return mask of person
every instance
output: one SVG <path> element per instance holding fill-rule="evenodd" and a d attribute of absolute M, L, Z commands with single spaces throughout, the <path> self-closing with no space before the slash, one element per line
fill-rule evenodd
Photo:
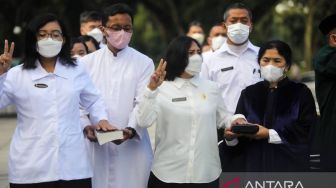
<path fill-rule="evenodd" d="M 138 98 L 149 80 L 150 75 L 154 70 L 154 65 L 152 60 L 148 57 L 134 49 L 128 46 L 132 36 L 133 28 L 133 11 L 125 4 L 115 4 L 104 9 L 104 27 L 101 28 L 107 40 L 107 46 L 99 50 L 89 54 L 79 60 L 85 64 L 93 81 L 100 91 L 105 102 L 110 122 L 118 128 L 127 128 L 131 130 L 133 134 L 133 138 L 126 141 L 119 145 L 110 143 L 100 146 L 96 143 L 93 143 L 93 161 L 94 167 L 93 188 L 121 188 L 130 187 L 145 188 L 147 185 L 152 159 L 152 151 L 148 134 L 147 129 L 141 128 L 137 126 L 134 114 L 134 109 L 138 101 Z M 90 125 L 90 121 L 83 116 L 82 121 L 84 125 Z"/>
<path fill-rule="evenodd" d="M 224 13 L 224 26 L 227 31 L 227 35 L 228 37 L 225 43 L 206 61 L 205 60 L 202 66 L 201 77 L 207 79 L 217 82 L 220 86 L 221 93 L 224 100 L 224 103 L 229 112 L 234 113 L 241 91 L 247 87 L 262 80 L 260 76 L 260 68 L 258 62 L 256 61 L 259 48 L 253 45 L 248 38 L 252 28 L 252 14 L 250 9 L 242 3 L 236 3 L 229 6 Z"/>
<path fill-rule="evenodd" d="M 21 64 L 8 70 L 14 49 L 13 43 L 9 49 L 7 40 L 5 43 L 5 52 L 0 57 L 0 109 L 11 104 L 16 105 L 17 115 L 17 125 L 11 141 L 9 152 L 9 180 L 11 188 L 47 188 L 51 187 L 68 188 L 91 188 L 92 169 L 86 148 L 80 120 L 80 106 L 90 112 L 93 125 L 96 125 L 94 129 L 112 130 L 116 128 L 108 123 L 103 101 L 84 67 L 74 62 L 70 56 L 70 41 L 63 22 L 52 14 L 44 14 L 36 17 L 28 24 L 25 36 L 25 56 Z"/>
<path fill-rule="evenodd" d="M 186 36 L 180 36 L 173 40 L 168 47 L 165 60 L 167 62 L 161 61 L 155 73 L 151 76 L 150 81 L 140 101 L 136 115 L 139 126 L 144 127 L 149 127 L 155 123 L 156 129 L 153 168 L 149 179 L 148 188 L 177 188 L 181 187 L 200 188 L 218 188 L 221 169 L 217 141 L 217 135 L 216 128 L 228 125 L 231 120 L 231 114 L 227 112 L 223 103 L 217 84 L 208 80 L 200 79 L 198 75 L 201 69 L 202 58 L 201 55 L 201 46 L 196 40 Z"/>
<path fill-rule="evenodd" d="M 225 28 L 224 28 L 222 23 L 221 23 L 214 25 L 211 29 L 209 33 L 209 37 L 207 38 L 207 42 L 209 45 L 210 46 L 209 50 L 205 51 L 203 50 L 202 56 L 204 62 L 207 62 L 209 58 L 213 53 L 215 51 L 219 49 L 225 42 L 227 37 Z"/>
<path fill-rule="evenodd" d="M 261 67 L 261 75 L 265 80 L 250 86 L 243 90 L 239 99 L 235 114 L 241 114 L 245 116 L 246 121 L 236 121 L 240 124 L 248 122 L 257 125 L 259 129 L 257 133 L 253 134 L 237 134 L 232 132 L 232 129 L 235 125 L 225 130 L 225 139 L 230 140 L 232 149 L 225 153 L 233 160 L 228 163 L 238 162 L 239 166 L 242 171 L 249 171 L 256 172 L 265 171 L 286 172 L 309 171 L 309 157 L 310 129 L 313 127 L 317 117 L 314 100 L 310 89 L 304 84 L 291 81 L 286 75 L 292 64 L 291 60 L 292 54 L 290 47 L 284 42 L 277 40 L 266 42 L 261 48 L 258 55 L 258 61 Z"/>
<path fill-rule="evenodd" d="M 188 32 L 185 34 L 188 36 L 195 39 L 196 40 L 197 40 L 200 45 L 202 45 L 204 41 L 205 37 L 203 27 L 202 29 L 202 24 L 198 21 L 192 21 L 189 25 Z"/>
<path fill-rule="evenodd" d="M 72 37 L 70 46 L 71 50 L 71 57 L 76 59 L 80 57 L 84 57 L 83 56 L 88 54 L 88 48 L 85 43 L 80 40 L 78 39 L 80 38 L 73 38 Z"/>
<path fill-rule="evenodd" d="M 77 38 L 84 43 L 85 43 L 86 47 L 87 45 L 88 50 L 88 54 L 93 52 L 99 49 L 100 49 L 99 43 L 91 36 L 87 35 L 83 35 Z"/>
<path fill-rule="evenodd" d="M 315 73 L 316 96 L 320 111 L 320 119 L 319 124 L 320 130 L 319 137 L 321 144 L 321 171 L 336 171 L 336 152 L 334 148 L 336 141 L 336 130 L 335 126 L 336 122 L 336 116 L 335 118 L 336 108 L 335 104 L 336 98 L 336 31 L 336 14 L 332 14 L 321 21 L 319 25 L 320 30 L 326 38 L 327 44 L 320 49 L 315 56 L 313 61 Z"/>
<path fill-rule="evenodd" d="M 94 37 L 97 42 L 101 44 L 103 40 L 103 34 L 99 28 L 101 25 L 102 27 L 102 16 L 99 12 L 95 11 L 85 11 L 80 14 L 80 33 L 83 37 L 83 35 L 88 35 Z"/>

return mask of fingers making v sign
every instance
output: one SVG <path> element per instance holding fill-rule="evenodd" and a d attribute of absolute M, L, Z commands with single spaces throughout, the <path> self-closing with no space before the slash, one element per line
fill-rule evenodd
<path fill-rule="evenodd" d="M 159 64 L 157 68 L 153 74 L 151 75 L 149 85 L 148 83 L 148 88 L 153 91 L 154 90 L 155 90 L 161 85 L 164 80 L 166 75 L 166 70 L 165 72 L 167 62 L 162 59 L 161 59 Z"/>
<path fill-rule="evenodd" d="M 3 54 L 0 55 L 0 75 L 6 72 L 7 72 L 10 67 L 12 60 L 12 58 L 14 50 L 14 42 L 11 43 L 10 48 L 8 45 L 8 40 L 5 40 L 4 50 Z"/>

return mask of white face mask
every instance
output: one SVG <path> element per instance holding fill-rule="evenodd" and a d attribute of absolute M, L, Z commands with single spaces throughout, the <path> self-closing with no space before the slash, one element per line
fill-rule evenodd
<path fill-rule="evenodd" d="M 196 75 L 200 73 L 202 65 L 202 60 L 203 62 L 202 56 L 199 54 L 195 54 L 191 56 L 190 55 L 187 67 L 185 68 L 185 72 L 186 72 L 191 75 Z"/>
<path fill-rule="evenodd" d="M 261 76 L 266 80 L 270 82 L 275 82 L 279 80 L 284 74 L 285 67 L 281 68 L 271 65 L 267 65 L 265 66 L 261 66 Z"/>
<path fill-rule="evenodd" d="M 87 33 L 87 35 L 91 36 L 99 43 L 101 42 L 103 38 L 103 34 L 99 28 L 96 28 Z"/>
<path fill-rule="evenodd" d="M 237 24 L 228 25 L 227 28 L 227 35 L 230 40 L 236 44 L 241 44 L 247 41 L 249 36 L 250 28 L 248 25 L 246 25 L 239 23 L 235 23 Z"/>
<path fill-rule="evenodd" d="M 62 49 L 63 41 L 60 41 L 54 40 L 49 37 L 50 38 L 40 40 L 37 42 L 37 46 L 36 49 L 39 54 L 44 57 L 48 58 L 57 56 L 61 50 Z"/>
<path fill-rule="evenodd" d="M 205 38 L 204 34 L 200 33 L 195 33 L 189 36 L 194 39 L 201 45 L 203 44 Z"/>
<path fill-rule="evenodd" d="M 211 40 L 211 47 L 214 51 L 218 49 L 223 45 L 221 44 L 224 44 L 226 40 L 226 37 L 224 37 L 220 35 L 221 36 L 213 37 Z"/>

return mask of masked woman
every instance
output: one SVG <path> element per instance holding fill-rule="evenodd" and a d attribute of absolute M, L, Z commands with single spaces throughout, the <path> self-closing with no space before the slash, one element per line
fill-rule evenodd
<path fill-rule="evenodd" d="M 152 76 L 145 92 L 139 104 L 139 108 L 137 112 L 137 119 L 140 127 L 148 127 L 156 123 L 156 133 L 153 165 L 148 185 L 149 188 L 182 188 L 187 187 L 218 188 L 219 184 L 218 180 L 221 173 L 220 162 L 217 143 L 217 128 L 221 127 L 230 123 L 231 116 L 225 108 L 219 90 L 216 83 L 206 80 L 200 79 L 198 75 L 201 69 L 202 59 L 200 45 L 196 40 L 185 36 L 181 36 L 172 41 L 169 46 L 166 55 L 164 64 L 162 59 L 156 71 Z"/>
<path fill-rule="evenodd" d="M 261 67 L 261 76 L 266 80 L 250 86 L 242 91 L 236 110 L 236 114 L 241 114 L 245 116 L 247 122 L 258 125 L 259 130 L 256 134 L 246 135 L 237 134 L 233 133 L 231 128 L 226 128 L 224 137 L 229 140 L 237 142 L 231 145 L 229 150 L 225 152 L 237 166 L 239 171 L 307 171 L 309 168 L 308 164 L 309 160 L 309 136 L 310 128 L 314 125 L 317 116 L 313 97 L 311 91 L 303 84 L 294 82 L 287 78 L 285 73 L 290 69 L 291 64 L 291 49 L 287 44 L 281 41 L 269 41 L 260 50 L 258 56 L 258 61 Z M 243 119 L 240 123 L 246 123 Z"/>
<path fill-rule="evenodd" d="M 80 106 L 88 110 L 95 125 L 99 128 L 112 130 L 114 127 L 107 122 L 107 116 L 103 102 L 85 70 L 82 66 L 74 62 L 70 55 L 70 41 L 62 21 L 52 14 L 38 16 L 29 23 L 25 37 L 25 56 L 21 65 L 9 69 L 14 48 L 14 43 L 9 48 L 7 40 L 5 44 L 5 53 L 0 56 L 0 108 L 12 104 L 16 105 L 17 113 L 17 125 L 10 145 L 9 158 L 9 180 L 11 188 L 91 188 L 92 171 L 88 157 L 84 140 L 83 129 L 80 124 Z"/>

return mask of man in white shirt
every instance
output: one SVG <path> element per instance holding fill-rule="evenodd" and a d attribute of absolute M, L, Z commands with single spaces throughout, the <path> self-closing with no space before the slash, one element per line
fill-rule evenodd
<path fill-rule="evenodd" d="M 152 158 L 152 151 L 148 134 L 147 129 L 139 128 L 136 124 L 134 113 L 134 109 L 141 93 L 148 82 L 151 74 L 154 70 L 154 65 L 152 60 L 143 54 L 128 46 L 133 32 L 133 14 L 131 9 L 125 4 L 116 4 L 104 9 L 104 27 L 101 28 L 107 40 L 107 46 L 80 59 L 80 61 L 86 65 L 92 79 L 96 86 L 100 91 L 106 104 L 110 122 L 115 126 L 121 129 L 128 129 L 132 131 L 134 137 L 125 141 L 119 145 L 112 143 L 108 143 L 101 146 L 96 143 L 92 144 L 92 153 L 94 169 L 93 184 L 93 188 L 146 188 L 150 171 Z M 94 140 L 91 126 L 86 126 L 86 133 L 88 138 Z M 90 125 L 88 119 L 82 118 L 83 125 Z"/>
<path fill-rule="evenodd" d="M 249 8 L 239 2 L 228 7 L 224 14 L 224 27 L 226 28 L 228 37 L 226 42 L 206 61 L 202 65 L 201 77 L 217 82 L 219 84 L 221 92 L 225 105 L 229 112 L 234 113 L 242 90 L 248 86 L 262 80 L 260 76 L 260 67 L 257 61 L 257 55 L 260 48 L 255 46 L 248 40 L 249 34 L 252 30 L 252 14 Z"/>
<path fill-rule="evenodd" d="M 221 23 L 214 25 L 211 29 L 209 33 L 209 38 L 208 36 L 207 41 L 208 45 L 209 43 L 210 49 L 202 53 L 203 61 L 204 62 L 208 61 L 208 60 L 213 53 L 217 50 L 226 42 L 227 36 L 225 28 L 224 28 L 222 23 Z"/>

